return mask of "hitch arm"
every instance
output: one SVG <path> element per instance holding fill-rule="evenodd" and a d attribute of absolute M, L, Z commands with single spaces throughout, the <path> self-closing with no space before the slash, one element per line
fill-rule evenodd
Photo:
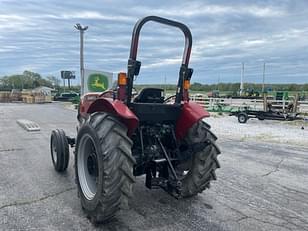
<path fill-rule="evenodd" d="M 178 178 L 175 170 L 167 153 L 159 137 L 156 137 L 161 148 L 163 152 L 164 156 L 167 161 L 169 167 L 170 167 L 172 174 L 177 182 L 178 182 Z"/>

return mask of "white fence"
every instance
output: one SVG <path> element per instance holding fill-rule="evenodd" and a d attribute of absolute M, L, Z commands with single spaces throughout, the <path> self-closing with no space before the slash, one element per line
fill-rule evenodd
<path fill-rule="evenodd" d="M 299 101 L 299 111 L 304 113 L 308 113 L 308 101 Z"/>
<path fill-rule="evenodd" d="M 248 106 L 254 109 L 258 110 L 262 110 L 263 108 L 263 99 L 243 99 L 221 98 L 208 98 L 208 97 L 204 95 L 199 94 L 197 95 L 192 95 L 190 96 L 191 100 L 205 107 L 213 107 L 219 104 L 234 107 L 239 107 Z M 272 103 L 274 105 L 281 105 L 281 109 L 286 109 L 288 105 L 288 104 L 293 103 L 293 100 L 272 100 L 268 99 L 267 101 L 268 103 Z M 303 113 L 308 113 L 308 101 L 298 101 L 297 111 Z"/>

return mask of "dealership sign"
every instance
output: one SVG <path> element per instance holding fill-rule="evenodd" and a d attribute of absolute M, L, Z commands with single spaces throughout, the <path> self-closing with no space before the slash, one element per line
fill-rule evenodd
<path fill-rule="evenodd" d="M 84 70 L 84 94 L 91 92 L 101 92 L 106 91 L 106 90 L 111 88 L 112 84 L 112 78 L 113 74 L 108 72 L 98 71 L 88 70 Z"/>

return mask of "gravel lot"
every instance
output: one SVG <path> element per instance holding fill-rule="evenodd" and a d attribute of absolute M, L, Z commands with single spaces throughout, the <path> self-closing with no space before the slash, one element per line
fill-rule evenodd
<path fill-rule="evenodd" d="M 252 141 L 273 143 L 286 144 L 297 146 L 301 146 L 308 147 L 308 123 L 301 120 L 291 121 L 279 121 L 267 120 L 261 121 L 257 119 L 249 119 L 246 124 L 242 124 L 238 123 L 237 117 L 233 116 L 220 116 L 215 113 L 212 117 L 205 119 L 212 127 L 215 132 L 220 138 L 236 140 L 245 141 Z M 304 129 L 300 128 L 304 127 Z"/>
<path fill-rule="evenodd" d="M 139 177 L 134 187 L 134 196 L 130 204 L 130 209 L 121 211 L 111 223 L 97 227 L 92 226 L 81 209 L 74 182 L 73 153 L 71 151 L 71 160 L 67 173 L 60 175 L 54 171 L 51 161 L 49 147 L 49 141 L 51 130 L 57 128 L 62 128 L 70 135 L 75 135 L 76 129 L 76 112 L 63 107 L 59 102 L 45 105 L 0 104 L 0 230 L 137 230 L 308 230 L 308 125 L 305 130 L 301 130 L 299 125 L 274 121 L 267 121 L 249 120 L 247 124 L 238 124 L 236 117 L 216 117 L 208 118 L 207 122 L 212 125 L 212 129 L 219 138 L 218 144 L 222 152 L 219 158 L 222 168 L 217 171 L 218 180 L 212 184 L 210 189 L 192 199 L 176 200 L 161 190 L 148 190 L 144 185 L 144 177 Z M 24 130 L 16 123 L 16 119 L 26 119 L 34 121 L 40 125 L 42 131 L 29 133 Z"/>

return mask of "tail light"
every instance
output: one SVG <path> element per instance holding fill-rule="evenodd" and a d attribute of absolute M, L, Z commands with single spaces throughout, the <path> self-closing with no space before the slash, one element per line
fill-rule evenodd
<path fill-rule="evenodd" d="M 188 90 L 190 87 L 190 81 L 188 80 L 184 80 L 184 85 L 183 83 L 184 90 Z"/>
<path fill-rule="evenodd" d="M 118 84 L 119 86 L 123 86 L 127 85 L 127 77 L 126 73 L 122 72 L 121 71 L 118 75 Z"/>

